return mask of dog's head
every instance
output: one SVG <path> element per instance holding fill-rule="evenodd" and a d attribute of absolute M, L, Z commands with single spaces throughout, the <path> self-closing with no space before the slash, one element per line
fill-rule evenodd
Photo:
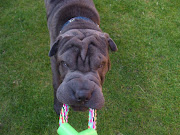
<path fill-rule="evenodd" d="M 84 111 L 89 108 L 100 109 L 104 104 L 104 99 L 102 91 L 102 85 L 104 81 L 105 75 L 110 68 L 109 51 L 109 47 L 113 51 L 117 51 L 117 47 L 113 41 L 108 34 L 99 31 L 93 30 L 89 30 L 70 30 L 62 34 L 60 34 L 54 44 L 53 44 L 49 53 L 49 56 L 55 56 L 58 64 L 59 74 L 62 81 L 57 91 L 56 95 L 58 100 L 63 103 L 70 105 L 74 110 L 80 111 Z"/>

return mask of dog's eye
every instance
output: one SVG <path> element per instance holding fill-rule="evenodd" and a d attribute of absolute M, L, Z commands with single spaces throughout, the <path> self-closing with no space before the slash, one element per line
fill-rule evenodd
<path fill-rule="evenodd" d="M 62 66 L 67 67 L 68 67 L 67 63 L 63 61 L 61 63 Z"/>
<path fill-rule="evenodd" d="M 98 68 L 103 68 L 104 67 L 104 63 L 100 64 Z"/>

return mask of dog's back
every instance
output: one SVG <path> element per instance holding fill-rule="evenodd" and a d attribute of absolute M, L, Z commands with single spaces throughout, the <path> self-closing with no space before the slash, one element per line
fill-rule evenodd
<path fill-rule="evenodd" d="M 86 17 L 90 19 L 99 25 L 100 22 L 99 15 L 94 5 L 93 0 L 45 0 L 45 2 L 47 13 L 48 26 L 50 33 L 51 38 L 53 41 L 55 37 L 56 38 L 59 33 L 60 30 L 65 23 L 72 18 L 75 17 L 81 16 Z"/>

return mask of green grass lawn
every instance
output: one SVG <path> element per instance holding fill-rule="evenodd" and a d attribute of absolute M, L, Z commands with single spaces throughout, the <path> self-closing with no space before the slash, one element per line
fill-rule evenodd
<path fill-rule="evenodd" d="M 110 54 L 112 66 L 111 71 L 107 74 L 105 83 L 103 89 L 106 102 L 104 108 L 98 112 L 97 130 L 99 135 L 176 135 L 180 134 L 180 97 L 179 78 L 180 72 L 179 68 L 180 60 L 180 0 L 94 0 L 101 17 L 101 26 L 102 30 L 110 34 L 118 46 L 118 52 Z M 53 110 L 53 97 L 52 78 L 48 54 L 49 48 L 49 36 L 46 21 L 46 15 L 43 0 L 0 0 L 0 135 L 55 135 L 58 127 L 58 117 Z M 75 113 L 71 110 L 68 122 L 80 131 L 87 128 L 87 123 L 88 113 Z"/>

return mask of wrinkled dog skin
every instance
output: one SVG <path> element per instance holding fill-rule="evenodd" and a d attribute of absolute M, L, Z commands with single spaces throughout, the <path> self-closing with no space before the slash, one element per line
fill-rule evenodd
<path fill-rule="evenodd" d="M 104 106 L 104 99 L 102 91 L 102 86 L 106 74 L 110 68 L 109 52 L 109 48 L 113 51 L 117 51 L 117 48 L 115 44 L 108 34 L 101 31 L 99 27 L 99 16 L 97 11 L 94 5 L 92 0 L 45 0 L 47 15 L 47 22 L 50 35 L 50 44 L 51 48 L 49 54 L 51 61 L 51 65 L 53 76 L 54 98 L 54 109 L 58 115 L 63 103 L 70 105 L 75 111 L 85 111 L 89 108 L 100 109 Z M 85 17 L 89 19 L 76 18 L 71 21 L 67 23 L 66 22 L 75 17 Z"/>

